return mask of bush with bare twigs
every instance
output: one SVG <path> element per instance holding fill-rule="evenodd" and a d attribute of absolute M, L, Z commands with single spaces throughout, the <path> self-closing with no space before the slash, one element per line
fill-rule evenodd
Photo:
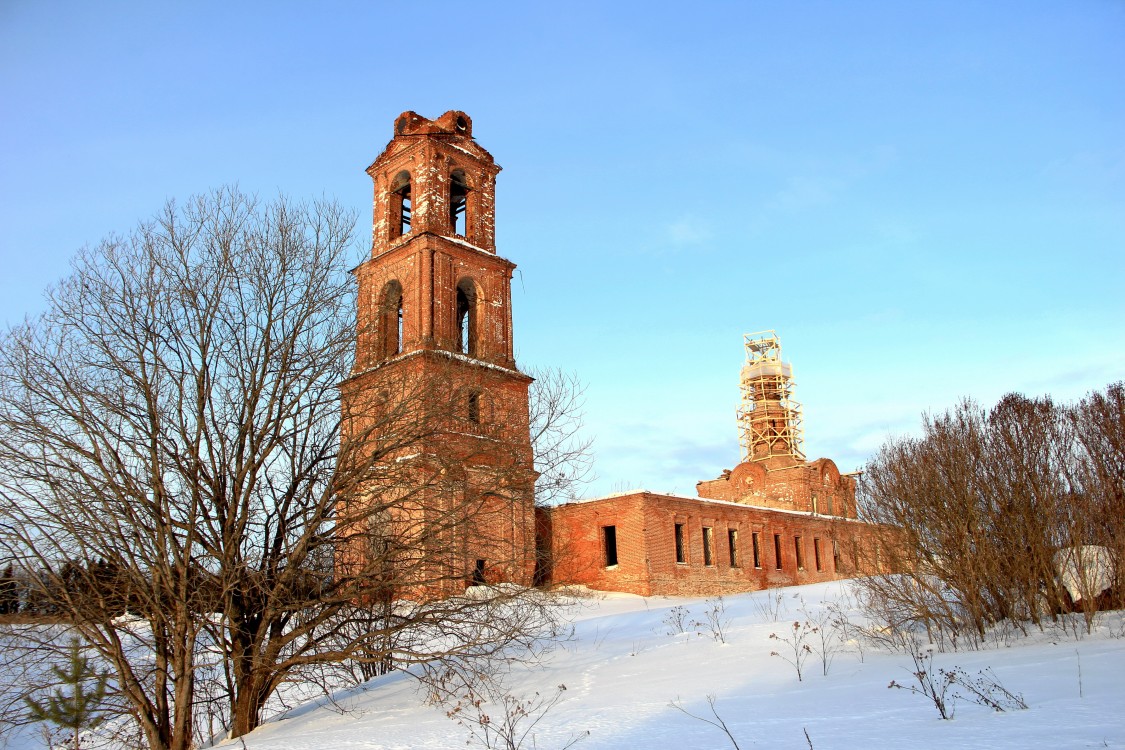
<path fill-rule="evenodd" d="M 1082 611 L 1089 630 L 1098 609 L 1125 605 L 1125 384 L 1116 383 L 1070 406 L 1010 393 L 988 412 L 968 399 L 944 414 L 925 416 L 922 437 L 889 440 L 868 464 L 858 486 L 861 517 L 878 524 L 884 537 L 878 546 L 887 572 L 859 579 L 865 600 L 927 629 L 932 640 L 953 636 L 968 644 L 979 643 L 991 625 L 1005 620 L 1018 628 L 1042 626 L 1068 611 Z"/>
<path fill-rule="evenodd" d="M 804 667 L 806 662 L 814 653 L 810 641 L 818 632 L 818 627 L 809 622 L 794 621 L 788 634 L 782 635 L 771 633 L 768 638 L 784 644 L 785 648 L 780 651 L 771 651 L 771 656 L 776 656 L 791 664 L 795 668 L 799 681 L 803 680 Z"/>
<path fill-rule="evenodd" d="M 942 719 L 953 719 L 957 701 L 972 703 L 990 708 L 996 712 L 1028 709 L 1027 705 L 1022 696 L 1009 690 L 1001 684 L 991 669 L 980 670 L 975 677 L 969 675 L 962 667 L 955 666 L 951 669 L 935 668 L 933 662 L 937 648 L 932 644 L 922 644 L 912 639 L 906 643 L 907 653 L 912 657 L 914 684 L 906 684 L 892 680 L 887 687 L 894 689 L 903 689 L 926 698 L 932 703 Z"/>
<path fill-rule="evenodd" d="M 447 717 L 455 721 L 468 732 L 468 744 L 475 744 L 487 750 L 519 750 L 523 748 L 540 746 L 535 732 L 549 713 L 564 697 L 567 686 L 560 684 L 548 695 L 534 690 L 530 695 L 513 693 L 506 683 L 509 665 L 487 659 L 459 658 L 421 665 L 413 673 L 429 703 L 443 708 Z M 572 734 L 559 748 L 565 750 L 590 734 L 587 730 Z"/>
<path fill-rule="evenodd" d="M 713 718 L 709 718 L 692 713 L 684 707 L 679 699 L 674 700 L 669 703 L 669 706 L 676 709 L 691 718 L 702 722 L 714 727 L 722 732 L 735 750 L 741 750 L 734 735 L 725 721 L 720 715 L 716 707 L 716 696 L 710 693 L 706 698 L 709 708 Z"/>

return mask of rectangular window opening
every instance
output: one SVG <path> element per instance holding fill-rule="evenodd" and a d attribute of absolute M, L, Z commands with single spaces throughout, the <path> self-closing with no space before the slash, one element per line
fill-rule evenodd
<path fill-rule="evenodd" d="M 816 571 L 820 572 L 823 570 L 819 538 L 814 538 L 813 542 L 815 567 Z"/>
<path fill-rule="evenodd" d="M 676 563 L 681 564 L 686 563 L 686 554 L 684 541 L 683 524 L 676 523 L 674 529 L 675 549 Z"/>
<path fill-rule="evenodd" d="M 797 570 L 804 570 L 804 565 L 803 550 L 800 536 L 794 536 L 794 546 Z"/>
<path fill-rule="evenodd" d="M 734 529 L 728 529 L 728 543 L 729 561 L 730 567 L 735 568 L 739 567 L 738 532 Z"/>
<path fill-rule="evenodd" d="M 833 539 L 832 544 L 833 559 L 834 571 L 839 572 L 841 569 L 841 562 L 839 544 L 837 540 Z"/>
<path fill-rule="evenodd" d="M 710 527 L 703 527 L 703 553 L 705 566 L 714 566 L 713 553 L 713 529 Z"/>
<path fill-rule="evenodd" d="M 753 562 L 754 568 L 759 569 L 761 568 L 761 561 L 760 540 L 758 532 L 752 532 L 752 544 Z"/>
<path fill-rule="evenodd" d="M 606 563 L 606 567 L 612 567 L 618 565 L 616 530 L 616 526 L 603 526 L 603 537 Z"/>
<path fill-rule="evenodd" d="M 777 570 L 783 570 L 781 535 L 775 533 L 774 538 L 775 566 Z"/>

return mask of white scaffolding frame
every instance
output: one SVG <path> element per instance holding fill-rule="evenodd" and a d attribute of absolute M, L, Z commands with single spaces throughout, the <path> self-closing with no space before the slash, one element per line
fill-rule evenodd
<path fill-rule="evenodd" d="M 793 397 L 794 383 L 792 366 L 782 361 L 780 339 L 772 329 L 743 335 L 746 360 L 741 369 L 741 402 L 737 412 L 740 445 L 744 461 L 779 456 L 792 457 L 804 461 L 801 406 Z"/>

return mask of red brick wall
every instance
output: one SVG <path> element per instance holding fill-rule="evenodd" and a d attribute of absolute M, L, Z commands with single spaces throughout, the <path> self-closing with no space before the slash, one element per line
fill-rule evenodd
<path fill-rule="evenodd" d="M 856 568 L 851 558 L 851 540 L 854 535 L 865 545 L 870 527 L 854 522 L 724 503 L 643 492 L 550 508 L 553 529 L 554 583 L 580 583 L 596 589 L 622 591 L 645 595 L 709 595 L 831 580 L 852 575 Z M 606 567 L 603 527 L 615 525 L 619 565 Z M 684 525 L 685 563 L 676 562 L 675 527 L 677 523 Z M 707 565 L 704 558 L 704 526 L 712 530 L 711 565 Z M 736 565 L 730 563 L 729 531 L 737 532 Z M 754 531 L 759 535 L 760 567 L 754 567 L 752 544 Z M 779 571 L 774 550 L 774 535 L 780 535 L 781 567 Z M 800 538 L 804 566 L 797 566 L 796 537 Z M 816 565 L 816 546 L 820 548 L 820 571 Z M 841 559 L 834 558 L 834 540 Z"/>
<path fill-rule="evenodd" d="M 744 462 L 717 479 L 699 482 L 696 489 L 701 497 L 808 513 L 816 510 L 817 514 L 856 518 L 854 477 L 841 475 L 833 461 L 824 458 L 811 462 L 794 463 L 794 459 L 786 457 L 775 457 L 768 459 Z"/>
<path fill-rule="evenodd" d="M 552 567 L 551 582 L 555 584 L 581 584 L 602 590 L 622 591 L 644 595 L 650 594 L 643 503 L 640 495 L 628 495 L 605 500 L 570 504 L 547 509 L 551 519 L 552 535 L 551 543 Z M 606 566 L 603 528 L 607 526 L 615 526 L 618 564 L 612 568 Z"/>

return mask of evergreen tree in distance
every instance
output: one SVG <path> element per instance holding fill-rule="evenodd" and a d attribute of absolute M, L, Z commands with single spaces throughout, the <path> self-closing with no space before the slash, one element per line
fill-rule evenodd
<path fill-rule="evenodd" d="M 12 564 L 8 564 L 0 576 L 0 615 L 15 614 L 19 612 L 19 584 L 14 573 Z"/>

